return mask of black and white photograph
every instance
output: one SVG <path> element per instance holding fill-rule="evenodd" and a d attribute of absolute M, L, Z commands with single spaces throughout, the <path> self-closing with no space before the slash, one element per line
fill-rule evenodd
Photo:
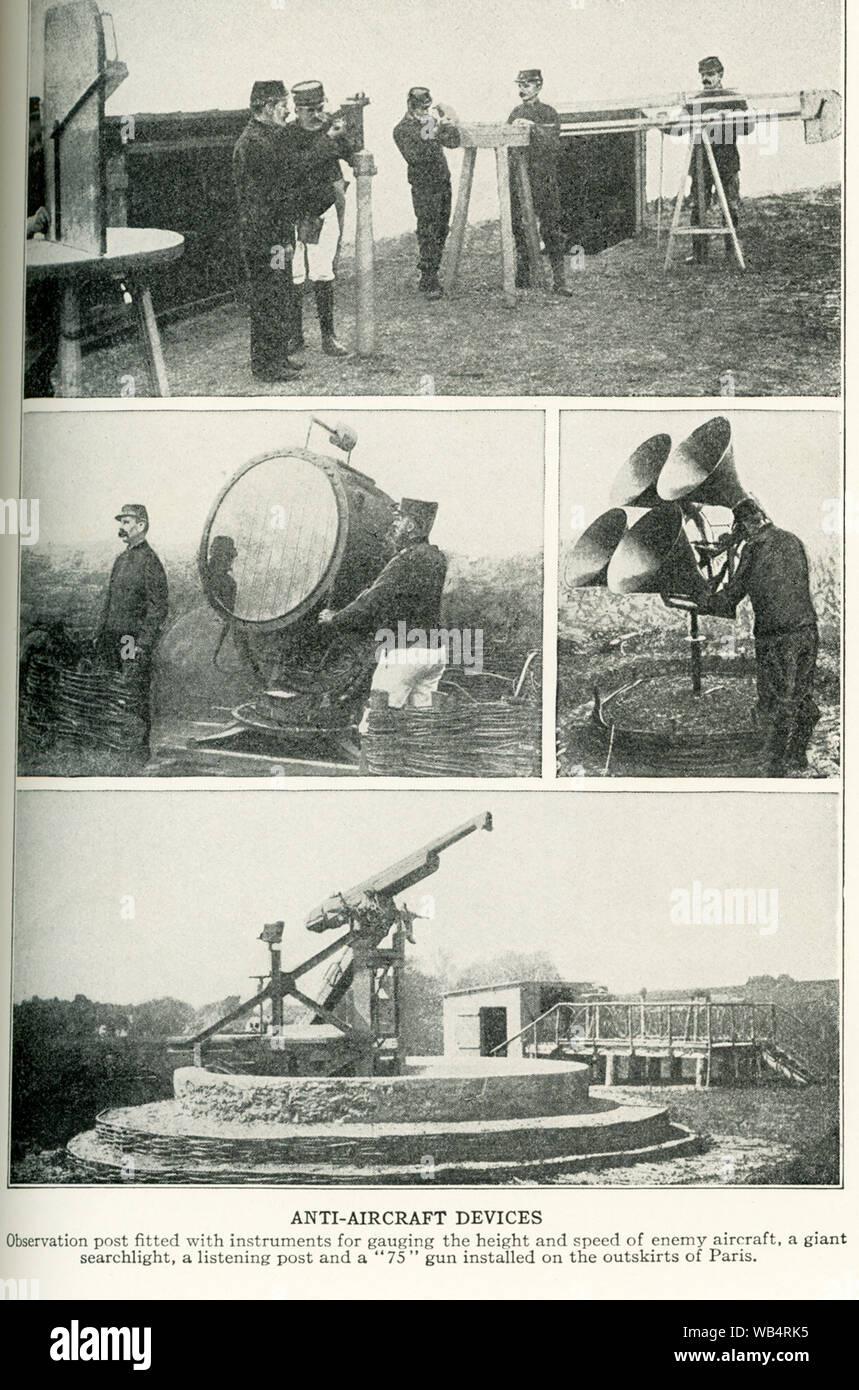
<path fill-rule="evenodd" d="M 519 3 L 387 0 L 344 6 L 331 0 L 301 6 L 275 0 L 115 0 L 107 17 L 93 0 L 31 5 L 26 395 L 79 397 L 316 395 L 829 396 L 840 393 L 842 10 L 839 0 L 793 0 L 748 0 L 523 0 Z"/>
<path fill-rule="evenodd" d="M 557 723 L 559 776 L 838 778 L 840 766 L 840 728 L 842 547 L 846 525 L 841 486 L 841 419 L 835 412 L 736 412 L 722 415 L 699 411 L 561 412 L 561 450 Z"/>
<path fill-rule="evenodd" d="M 21 1183 L 406 1185 L 823 1186 L 839 1183 L 839 956 L 836 798 L 788 796 L 772 805 L 766 850 L 759 843 L 759 796 L 717 794 L 720 834 L 713 837 L 711 800 L 685 794 L 580 798 L 530 792 L 297 792 L 289 795 L 218 791 L 201 793 L 82 792 L 72 799 L 44 791 L 19 798 L 18 901 L 14 933 L 13 1181 Z"/>
<path fill-rule="evenodd" d="M 19 771 L 25 776 L 540 776 L 544 418 L 541 412 L 353 411 L 346 420 L 303 412 L 101 412 L 95 424 L 85 415 L 31 414 L 26 421 L 24 476 L 33 524 L 22 548 Z"/>
<path fill-rule="evenodd" d="M 851 46 L 846 0 L 339 0 L 10 0 L 0 8 L 5 213 L 0 220 L 0 885 L 4 1231 L 0 1302 L 15 1300 L 17 1340 L 46 1375 L 104 1368 L 230 1382 L 284 1373 L 283 1355 L 259 1333 L 298 1303 L 502 1303 L 566 1302 L 617 1379 L 686 1362 L 805 1364 L 826 1379 L 845 1305 L 855 1299 L 857 1109 L 846 1066 L 857 1038 L 851 717 L 857 510 L 849 347 Z"/>

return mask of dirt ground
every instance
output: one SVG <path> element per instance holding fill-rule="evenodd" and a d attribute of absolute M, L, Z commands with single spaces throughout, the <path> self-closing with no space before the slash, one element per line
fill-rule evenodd
<path fill-rule="evenodd" d="M 715 248 L 708 267 L 687 266 L 681 253 L 670 273 L 663 270 L 664 248 L 657 248 L 651 208 L 647 234 L 587 258 L 582 269 L 567 276 L 574 296 L 564 300 L 538 290 L 521 292 L 515 310 L 505 308 L 502 297 L 498 224 L 483 222 L 470 229 L 457 290 L 443 300 L 429 303 L 416 290 L 416 243 L 412 233 L 377 243 L 377 352 L 370 358 L 329 359 L 321 354 L 312 301 L 306 303 L 307 366 L 295 382 L 273 385 L 256 382 L 249 370 L 247 317 L 237 303 L 161 326 L 172 395 L 444 395 L 695 396 L 720 394 L 720 375 L 732 371 L 736 395 L 837 395 L 840 390 L 840 188 L 833 186 L 744 202 L 742 237 L 748 272 L 741 274 Z M 148 390 L 143 360 L 132 337 L 87 353 L 84 365 L 84 395 L 119 396 L 124 376 L 134 375 L 138 395 Z M 353 262 L 345 249 L 337 289 L 337 333 L 348 347 L 355 343 Z"/>

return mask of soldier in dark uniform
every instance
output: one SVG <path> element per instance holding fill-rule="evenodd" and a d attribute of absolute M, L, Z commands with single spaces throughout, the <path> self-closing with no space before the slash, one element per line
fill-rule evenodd
<path fill-rule="evenodd" d="M 803 545 L 795 535 L 775 527 L 757 503 L 748 497 L 734 507 L 736 537 L 746 542 L 735 574 L 719 592 L 713 592 L 724 576 L 719 574 L 696 600 L 700 612 L 732 619 L 741 600 L 748 596 L 753 608 L 759 720 L 763 735 L 767 776 L 782 777 L 807 766 L 806 754 L 812 731 L 820 716 L 813 694 L 818 644 L 817 619 L 810 592 L 808 560 Z"/>
<path fill-rule="evenodd" d="M 733 223 L 737 228 L 740 212 L 740 156 L 737 144 L 738 135 L 749 134 L 752 127 L 750 121 L 714 114 L 705 126 L 712 148 L 715 161 Z M 743 112 L 748 110 L 747 101 L 722 85 L 724 69 L 718 56 L 710 56 L 698 63 L 702 87 L 686 108 L 695 116 L 706 115 L 708 111 L 721 112 Z M 701 207 L 708 209 L 715 194 L 715 185 L 711 167 L 705 151 L 696 152 L 692 163 L 691 222 L 692 227 L 701 225 Z M 703 263 L 708 260 L 708 237 L 693 237 L 693 255 L 688 259 Z"/>
<path fill-rule="evenodd" d="M 532 125 L 531 141 L 526 151 L 526 161 L 534 206 L 542 239 L 552 267 L 554 293 L 569 298 L 573 292 L 566 286 L 564 264 L 564 239 L 561 227 L 561 213 L 558 180 L 558 161 L 560 150 L 560 120 L 557 110 L 539 100 L 543 82 L 542 74 L 539 69 L 522 69 L 517 78 L 520 101 L 508 118 L 508 123 L 526 122 Z M 520 288 L 530 287 L 530 268 L 519 197 L 515 179 L 511 183 L 511 208 L 517 255 L 516 285 Z"/>
<path fill-rule="evenodd" d="M 124 504 L 116 519 L 119 523 L 119 536 L 127 548 L 115 560 L 94 642 L 97 658 L 106 669 L 123 673 L 135 689 L 146 736 L 140 753 L 144 762 L 148 759 L 148 745 L 151 720 L 149 696 L 154 651 L 168 613 L 168 591 L 166 574 L 160 561 L 146 539 L 149 527 L 148 513 L 144 504 Z"/>
<path fill-rule="evenodd" d="M 324 609 L 319 615 L 319 622 L 363 636 L 380 650 L 371 689 L 387 692 L 389 705 L 398 709 L 407 703 L 417 706 L 429 704 L 447 663 L 447 653 L 438 641 L 442 598 L 447 566 L 446 556 L 428 540 L 437 512 L 437 503 L 404 498 L 399 505 L 392 532 L 396 552 L 374 582 L 349 604 L 338 611 Z M 394 647 L 391 639 L 408 633 L 408 648 Z M 366 713 L 360 731 L 366 733 Z"/>
<path fill-rule="evenodd" d="M 346 190 L 340 160 L 352 161 L 355 149 L 341 118 L 333 118 L 325 112 L 325 96 L 322 84 L 317 81 L 305 81 L 291 87 L 297 120 L 287 126 L 285 133 L 290 153 L 290 167 L 294 169 L 297 230 L 292 272 L 296 289 L 292 338 L 293 351 L 300 351 L 303 345 L 301 297 L 304 284 L 309 279 L 313 286 L 321 332 L 322 350 L 327 356 L 347 356 L 347 349 L 336 339 L 334 319 L 334 287 L 341 226 L 338 202 Z"/>
<path fill-rule="evenodd" d="M 407 112 L 394 129 L 393 138 L 408 167 L 408 178 L 415 215 L 419 253 L 418 268 L 420 273 L 419 290 L 435 301 L 443 292 L 437 275 L 448 234 L 452 202 L 451 179 L 443 147 L 454 148 L 461 144 L 458 127 L 437 108 L 432 111 L 432 98 L 428 88 L 415 86 L 407 93 Z"/>
<path fill-rule="evenodd" d="M 250 353 L 252 374 L 264 381 L 279 381 L 294 378 L 302 365 L 290 358 L 289 345 L 295 317 L 295 297 L 291 264 L 294 247 L 296 212 L 294 178 L 289 178 L 284 128 L 289 107 L 284 82 L 275 80 L 255 82 L 251 94 L 251 117 L 233 151 L 233 172 L 237 196 L 241 247 L 247 276 L 250 305 Z"/>

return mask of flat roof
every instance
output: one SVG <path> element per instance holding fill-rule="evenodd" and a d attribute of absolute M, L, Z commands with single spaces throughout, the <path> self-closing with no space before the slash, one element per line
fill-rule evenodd
<path fill-rule="evenodd" d="M 532 980 L 509 981 L 473 986 L 444 992 L 443 998 L 447 998 L 475 993 L 482 993 L 510 989 L 518 989 L 530 986 L 550 986 L 554 988 L 578 988 L 599 989 L 603 987 L 591 981 L 543 980 Z"/>

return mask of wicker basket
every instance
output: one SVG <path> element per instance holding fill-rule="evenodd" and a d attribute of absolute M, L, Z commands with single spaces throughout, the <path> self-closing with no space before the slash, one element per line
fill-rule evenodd
<path fill-rule="evenodd" d="M 516 699 L 474 701 L 439 691 L 430 707 L 389 708 L 385 694 L 375 693 L 371 697 L 367 733 L 361 742 L 368 775 L 410 777 L 512 777 L 539 776 L 540 768 L 541 715 L 539 702 Z"/>
<path fill-rule="evenodd" d="M 131 754 L 145 749 L 148 741 L 147 694 L 138 682 L 113 672 L 97 669 L 75 669 L 62 666 L 41 655 L 34 655 L 27 663 L 22 692 L 21 733 L 37 747 L 61 739 L 85 746 L 103 748 L 122 754 Z"/>

